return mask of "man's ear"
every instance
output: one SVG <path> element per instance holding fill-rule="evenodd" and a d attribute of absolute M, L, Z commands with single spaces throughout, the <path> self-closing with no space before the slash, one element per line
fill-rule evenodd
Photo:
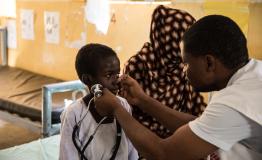
<path fill-rule="evenodd" d="M 216 67 L 216 59 L 213 55 L 209 54 L 207 54 L 206 56 L 205 54 L 205 58 L 206 70 L 207 72 L 211 72 L 215 71 Z"/>

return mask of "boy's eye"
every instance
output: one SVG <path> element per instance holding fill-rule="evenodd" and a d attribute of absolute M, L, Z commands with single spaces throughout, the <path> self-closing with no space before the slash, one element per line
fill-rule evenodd
<path fill-rule="evenodd" d="M 110 78 L 111 76 L 111 74 L 107 74 L 106 77 L 106 78 Z"/>
<path fill-rule="evenodd" d="M 108 79 L 113 77 L 118 78 L 119 78 L 119 73 L 117 74 L 108 74 L 107 73 L 106 78 L 108 78 Z"/>

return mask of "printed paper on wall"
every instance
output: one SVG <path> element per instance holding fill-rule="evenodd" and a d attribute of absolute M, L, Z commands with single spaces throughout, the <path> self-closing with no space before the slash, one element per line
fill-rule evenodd
<path fill-rule="evenodd" d="M 88 22 L 93 24 L 96 26 L 96 30 L 101 33 L 105 35 L 106 35 L 109 27 L 110 21 L 110 7 L 109 0 L 88 0 L 85 7 L 85 16 Z"/>
<path fill-rule="evenodd" d="M 22 35 L 21 34 L 22 39 L 30 40 L 34 40 L 34 17 L 33 10 L 23 9 L 21 9 L 20 12 L 20 19 L 21 29 L 21 33 Z"/>
<path fill-rule="evenodd" d="M 44 14 L 44 21 L 45 35 L 45 39 L 47 43 L 59 44 L 60 28 L 60 21 L 59 23 L 60 17 L 58 16 L 60 16 L 58 12 L 51 12 L 45 11 Z"/>
<path fill-rule="evenodd" d="M 13 49 L 17 48 L 17 39 L 16 34 L 17 36 L 16 31 L 16 20 L 11 19 L 7 21 L 7 33 L 8 31 L 7 37 L 8 41 L 7 44 L 8 48 L 13 48 Z"/>

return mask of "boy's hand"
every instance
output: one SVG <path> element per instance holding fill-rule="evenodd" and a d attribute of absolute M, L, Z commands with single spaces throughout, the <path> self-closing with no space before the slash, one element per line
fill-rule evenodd
<path fill-rule="evenodd" d="M 95 98 L 95 104 L 97 112 L 102 116 L 108 116 L 113 115 L 113 114 L 115 110 L 119 105 L 120 103 L 116 96 L 112 93 L 106 88 L 103 88 L 103 92 L 102 96 L 101 96 L 97 98 Z"/>
<path fill-rule="evenodd" d="M 127 75 L 122 75 L 120 78 L 121 82 L 121 86 L 122 86 L 120 91 L 120 95 L 125 98 L 126 98 L 129 103 L 133 105 L 138 105 L 140 104 L 140 100 L 144 97 L 147 96 L 144 92 L 143 90 L 136 80 Z"/>

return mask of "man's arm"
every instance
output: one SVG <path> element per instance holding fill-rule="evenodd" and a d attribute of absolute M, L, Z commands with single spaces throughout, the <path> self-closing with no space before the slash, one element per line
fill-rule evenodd
<path fill-rule="evenodd" d="M 190 121 L 195 119 L 196 117 L 190 114 L 182 113 L 170 108 L 165 106 L 161 103 L 145 94 L 144 92 L 138 83 L 132 78 L 126 75 L 125 74 L 122 78 L 121 83 L 122 81 L 122 86 L 121 95 L 127 99 L 129 103 L 137 106 L 144 111 L 154 117 L 160 122 L 167 128 L 171 131 L 173 132 L 178 128 L 183 125 L 188 123 Z"/>
<path fill-rule="evenodd" d="M 188 125 L 183 125 L 182 127 L 178 128 L 176 132 L 170 137 L 166 139 L 162 139 L 158 137 L 149 130 L 140 124 L 129 115 L 119 104 L 114 104 L 117 105 L 114 114 L 117 119 L 124 130 L 126 135 L 127 135 L 137 150 L 144 156 L 148 159 L 164 160 L 168 160 L 170 159 L 175 160 L 175 159 L 179 160 L 196 159 L 203 158 L 217 149 L 215 146 L 201 139 L 192 132 Z"/>
<path fill-rule="evenodd" d="M 171 131 L 173 132 L 180 127 L 195 119 L 197 117 L 195 116 L 190 114 L 179 112 L 164 105 L 158 101 L 146 95 L 142 96 L 144 97 L 140 97 L 140 100 L 138 104 L 139 108 L 154 117 L 160 122 L 167 128 Z"/>
<path fill-rule="evenodd" d="M 122 81 L 123 82 L 122 95 L 127 99 L 129 103 L 137 105 L 150 112 L 154 115 L 154 114 L 160 119 L 165 122 L 167 122 L 169 126 L 173 125 L 170 123 L 177 123 L 183 126 L 179 127 L 173 135 L 166 139 L 162 139 L 157 136 L 134 119 L 121 105 L 118 99 L 107 89 L 103 89 L 103 95 L 95 100 L 96 108 L 100 115 L 113 115 L 117 118 L 125 133 L 138 151 L 140 153 L 144 156 L 149 159 L 162 159 L 160 160 L 177 159 L 179 160 L 184 159 L 196 159 L 204 157 L 216 150 L 218 148 L 213 145 L 203 140 L 194 134 L 191 130 L 187 124 L 182 125 L 190 121 L 190 117 L 182 113 L 177 112 L 171 109 L 164 109 L 168 107 L 166 107 L 156 101 L 157 100 L 152 99 L 145 94 L 136 81 L 130 78 L 127 78 Z M 175 125 L 175 127 L 170 127 L 174 129 L 180 125 Z M 162 116 L 157 116 L 159 114 Z"/>

